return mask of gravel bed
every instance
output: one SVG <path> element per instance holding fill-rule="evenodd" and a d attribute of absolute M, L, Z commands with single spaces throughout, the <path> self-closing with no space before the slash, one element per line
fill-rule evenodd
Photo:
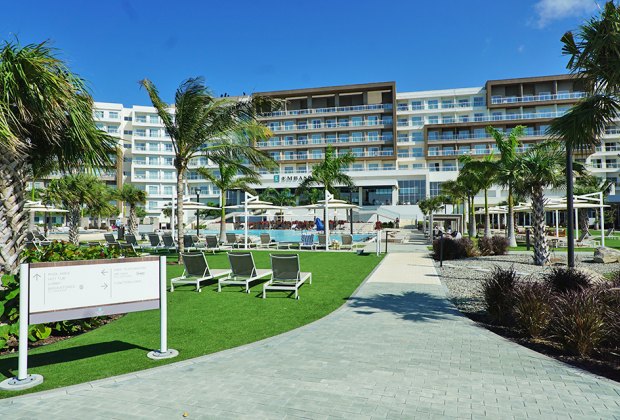
<path fill-rule="evenodd" d="M 513 267 L 521 276 L 533 281 L 540 280 L 543 274 L 551 270 L 553 265 L 542 267 L 532 264 L 532 253 L 510 253 L 510 255 L 477 257 L 457 260 L 444 261 L 443 267 L 439 267 L 439 262 L 434 262 L 443 282 L 448 290 L 448 296 L 462 312 L 476 313 L 484 311 L 483 298 L 481 286 L 483 280 L 487 278 L 492 270 L 497 266 L 504 268 Z M 606 264 L 592 262 L 592 253 L 575 253 L 576 267 L 587 269 L 603 275 L 620 270 L 620 263 Z M 566 255 L 557 255 L 552 258 L 552 264 L 561 265 L 566 265 Z"/>

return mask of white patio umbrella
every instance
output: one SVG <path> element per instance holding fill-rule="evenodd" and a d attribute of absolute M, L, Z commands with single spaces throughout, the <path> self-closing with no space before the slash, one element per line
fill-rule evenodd
<path fill-rule="evenodd" d="M 333 195 L 326 191 L 326 200 L 320 200 L 315 204 L 307 205 L 303 206 L 299 206 L 299 208 L 304 208 L 317 210 L 318 209 L 324 209 L 327 215 L 329 210 L 330 209 L 348 209 L 359 208 L 359 206 L 352 204 L 346 202 L 346 201 L 337 199 L 333 199 Z M 329 244 L 329 220 L 324 220 L 325 228 L 326 241 L 327 247 Z"/>
<path fill-rule="evenodd" d="M 248 221 L 249 211 L 254 210 L 283 210 L 286 208 L 282 206 L 277 206 L 270 202 L 259 200 L 259 197 L 251 194 L 245 191 L 245 200 L 242 205 L 228 206 L 224 208 L 231 209 L 244 209 L 244 248 L 247 249 L 248 247 Z"/>

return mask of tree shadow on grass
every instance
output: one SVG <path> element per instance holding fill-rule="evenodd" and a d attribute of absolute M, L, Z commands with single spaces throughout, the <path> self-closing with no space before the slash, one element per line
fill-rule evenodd
<path fill-rule="evenodd" d="M 367 315 L 372 315 L 381 312 L 390 312 L 398 315 L 404 320 L 415 322 L 426 322 L 445 319 L 454 319 L 455 316 L 461 316 L 460 312 L 447 300 L 443 297 L 423 292 L 410 291 L 398 294 L 381 294 L 370 297 L 353 297 L 349 298 L 349 305 L 356 309 L 356 313 Z"/>
<path fill-rule="evenodd" d="M 101 355 L 136 349 L 140 349 L 148 352 L 152 350 L 141 346 L 121 341 L 116 340 L 107 342 L 91 344 L 42 353 L 32 354 L 28 354 L 28 367 L 33 368 L 94 357 Z M 17 370 L 18 360 L 17 353 L 16 356 L 0 359 L 0 373 L 6 377 L 12 377 Z"/>

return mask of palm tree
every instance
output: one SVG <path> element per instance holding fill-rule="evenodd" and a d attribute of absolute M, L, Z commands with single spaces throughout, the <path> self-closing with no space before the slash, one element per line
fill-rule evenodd
<path fill-rule="evenodd" d="M 19 256 L 25 244 L 25 230 L 28 224 L 28 212 L 24 210 L 26 186 L 33 178 L 33 173 L 41 175 L 41 168 L 57 167 L 60 171 L 105 165 L 111 163 L 110 154 L 115 153 L 116 140 L 96 128 L 93 118 L 93 101 L 83 80 L 71 72 L 61 60 L 56 57 L 56 52 L 45 43 L 22 46 L 7 42 L 0 49 L 0 145 L 2 149 L 0 156 L 0 217 L 3 227 L 0 231 L 0 269 L 8 273 L 16 273 L 20 264 Z"/>
<path fill-rule="evenodd" d="M 496 179 L 497 183 L 504 187 L 508 187 L 508 215 L 507 226 L 509 247 L 517 247 L 514 225 L 514 185 L 519 169 L 518 148 L 521 144 L 520 139 L 523 135 L 525 130 L 525 126 L 518 126 L 512 129 L 508 135 L 490 126 L 486 130 L 495 140 L 497 146 L 501 154 L 500 158 L 497 162 L 497 168 Z"/>
<path fill-rule="evenodd" d="M 536 265 L 545 265 L 549 260 L 549 250 L 546 239 L 545 200 L 544 192 L 545 188 L 557 188 L 563 185 L 565 181 L 564 170 L 565 152 L 559 142 L 544 142 L 529 149 L 523 154 L 518 157 L 520 170 L 518 175 L 519 183 L 518 189 L 527 196 L 531 197 L 532 204 L 533 218 L 534 260 Z"/>
<path fill-rule="evenodd" d="M 260 195 L 261 199 L 267 201 L 271 202 L 275 205 L 280 206 L 288 206 L 295 205 L 296 201 L 295 195 L 287 188 L 281 190 L 277 190 L 273 188 L 266 188 Z"/>
<path fill-rule="evenodd" d="M 342 186 L 350 188 L 355 188 L 353 180 L 349 175 L 343 172 L 343 168 L 347 167 L 355 161 L 354 156 L 350 152 L 338 155 L 334 150 L 332 146 L 327 146 L 324 159 L 323 161 L 313 167 L 311 175 L 303 180 L 299 185 L 295 194 L 300 195 L 307 192 L 312 186 L 322 186 L 324 191 L 328 191 L 336 196 L 338 195 L 338 191 L 336 190 L 336 186 Z M 327 217 L 326 211 L 324 209 L 324 222 Z"/>
<path fill-rule="evenodd" d="M 450 201 L 453 206 L 453 214 L 459 213 L 459 205 L 466 199 L 466 195 L 463 190 L 463 186 L 456 180 L 450 180 L 442 183 L 441 186 L 441 190 L 444 196 L 450 197 Z"/>
<path fill-rule="evenodd" d="M 492 152 L 481 160 L 474 160 L 469 157 L 462 156 L 460 160 L 464 163 L 462 171 L 475 179 L 477 186 L 484 191 L 484 200 L 485 222 L 484 236 L 489 237 L 491 236 L 490 227 L 490 218 L 488 202 L 488 191 L 495 182 L 495 178 L 497 173 L 497 162 Z"/>
<path fill-rule="evenodd" d="M 147 192 L 129 184 L 124 184 L 121 189 L 113 190 L 113 198 L 126 204 L 129 208 L 128 222 L 127 226 L 129 234 L 137 234 L 138 224 L 138 214 L 137 210 L 139 205 L 145 205 L 147 197 Z"/>
<path fill-rule="evenodd" d="M 600 16 L 594 17 L 579 27 L 575 35 L 570 31 L 564 34 L 561 40 L 563 45 L 562 53 L 569 57 L 567 68 L 584 86 L 584 91 L 589 94 L 582 99 L 565 114 L 555 119 L 550 126 L 549 133 L 555 138 L 564 142 L 566 146 L 567 216 L 568 266 L 574 268 L 574 235 L 572 230 L 573 222 L 573 166 L 572 150 L 586 148 L 599 144 L 599 140 L 606 127 L 611 124 L 617 116 L 620 109 L 620 42 L 617 31 L 620 26 L 620 6 L 616 6 L 613 1 L 608 1 Z"/>
<path fill-rule="evenodd" d="M 214 159 L 217 160 L 218 170 L 203 167 L 198 168 L 197 172 L 219 189 L 221 197 L 220 226 L 220 237 L 222 241 L 225 237 L 226 233 L 226 192 L 233 190 L 240 190 L 256 194 L 252 185 L 260 185 L 261 181 L 259 173 L 253 169 L 243 164 L 226 159 Z"/>
<path fill-rule="evenodd" d="M 256 117 L 259 109 L 271 101 L 259 96 L 237 100 L 229 97 L 217 98 L 207 89 L 201 77 L 188 79 L 181 83 L 175 94 L 174 116 L 171 106 L 162 101 L 154 84 L 148 78 L 139 82 L 146 90 L 171 140 L 175 154 L 174 165 L 176 169 L 177 199 L 177 241 L 180 253 L 184 252 L 183 201 L 183 188 L 190 161 L 194 158 L 201 156 L 213 160 L 219 157 L 225 159 L 231 156 L 238 160 L 246 160 L 251 164 L 259 166 L 264 162 L 266 156 L 255 148 L 255 142 L 268 139 L 272 133 L 269 129 L 257 121 Z"/>
<path fill-rule="evenodd" d="M 101 200 L 101 191 L 106 185 L 96 177 L 88 174 L 71 174 L 51 181 L 46 190 L 47 199 L 52 203 L 56 205 L 61 205 L 68 210 L 69 234 L 69 241 L 75 245 L 79 245 L 79 232 L 82 210 L 87 206 L 97 206 L 98 201 Z"/>
<path fill-rule="evenodd" d="M 100 228 L 100 218 L 108 218 L 119 214 L 118 208 L 109 202 L 114 200 L 111 189 L 102 183 L 94 185 L 97 191 L 93 191 L 96 199 L 88 204 L 88 205 L 83 211 L 84 214 L 88 214 L 93 217 L 93 224 L 96 228 Z"/>
<path fill-rule="evenodd" d="M 429 216 L 429 229 L 431 240 L 433 239 L 432 233 L 433 227 L 433 215 L 439 211 L 443 206 L 443 200 L 439 195 L 434 197 L 427 198 L 425 199 L 419 200 L 417 204 L 422 212 L 425 216 Z M 424 218 L 424 226 L 425 222 L 426 218 Z M 423 230 L 426 228 L 423 226 Z"/>
<path fill-rule="evenodd" d="M 480 178 L 480 174 L 472 169 L 467 170 L 465 168 L 460 171 L 456 181 L 461 188 L 467 200 L 468 216 L 468 235 L 473 238 L 476 234 L 475 215 L 475 197 L 481 189 L 482 182 Z M 467 157 L 463 156 L 458 160 L 467 161 Z"/>

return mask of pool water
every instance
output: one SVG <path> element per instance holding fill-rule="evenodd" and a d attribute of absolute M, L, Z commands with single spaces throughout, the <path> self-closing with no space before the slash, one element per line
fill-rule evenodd
<path fill-rule="evenodd" d="M 258 236 L 263 233 L 269 233 L 272 239 L 278 242 L 301 242 L 301 236 L 302 232 L 308 232 L 306 231 L 284 230 L 260 230 L 253 229 L 248 230 L 248 234 L 254 236 Z M 352 234 L 354 242 L 358 242 L 375 235 L 372 234 Z M 219 235 L 219 230 L 200 230 L 200 235 Z M 335 233 L 330 232 L 330 240 L 337 240 L 342 242 L 341 237 L 342 232 Z M 245 230 L 227 230 L 226 233 L 233 233 L 243 235 Z M 315 232 L 314 240 L 318 242 L 318 236 Z M 194 232 L 190 229 L 185 231 L 188 233 Z"/>

